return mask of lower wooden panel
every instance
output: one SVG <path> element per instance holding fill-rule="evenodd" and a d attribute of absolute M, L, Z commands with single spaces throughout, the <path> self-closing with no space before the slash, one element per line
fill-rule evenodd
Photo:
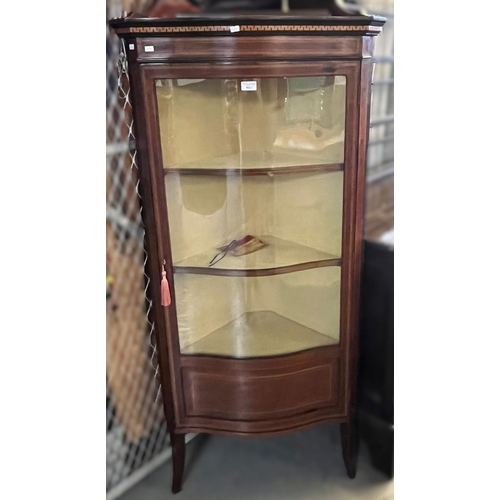
<path fill-rule="evenodd" d="M 273 358 L 254 360 L 231 360 L 220 358 L 197 357 L 183 356 L 182 378 L 185 413 L 186 417 L 211 418 L 232 421 L 269 421 L 326 408 L 331 408 L 330 416 L 340 407 L 342 398 L 341 389 L 341 360 L 338 349 L 329 347 L 314 350 L 316 355 L 304 353 L 282 358 Z"/>

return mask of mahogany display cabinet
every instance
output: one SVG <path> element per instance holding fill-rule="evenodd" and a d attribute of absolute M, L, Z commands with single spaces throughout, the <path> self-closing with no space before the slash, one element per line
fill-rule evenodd
<path fill-rule="evenodd" d="M 122 39 L 128 63 L 142 203 L 152 316 L 158 347 L 163 403 L 173 450 L 173 492 L 181 490 L 187 432 L 250 436 L 267 436 L 292 432 L 319 424 L 340 423 L 344 461 L 350 478 L 355 476 L 356 459 L 355 398 L 360 275 L 362 256 L 364 186 L 374 41 L 385 20 L 374 16 L 232 16 L 162 19 L 127 16 L 109 23 Z"/>

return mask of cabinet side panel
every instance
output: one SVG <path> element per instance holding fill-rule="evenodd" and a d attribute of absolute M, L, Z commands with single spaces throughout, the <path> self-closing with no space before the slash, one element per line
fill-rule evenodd
<path fill-rule="evenodd" d="M 350 412 L 354 413 L 356 402 L 356 394 L 358 351 L 359 311 L 360 290 L 363 243 L 364 213 L 366 166 L 367 147 L 368 143 L 371 91 L 371 83 L 373 64 L 372 59 L 365 59 L 360 64 L 359 101 L 359 111 L 357 149 L 358 154 L 357 165 L 355 208 L 355 226 L 352 234 L 353 244 L 353 259 L 354 263 L 351 281 L 352 285 L 351 297 L 352 303 L 350 324 L 353 333 L 350 338 L 348 362 L 348 385 L 347 396 Z"/>
<path fill-rule="evenodd" d="M 160 275 L 158 265 L 160 258 L 158 252 L 158 237 L 155 226 L 155 218 L 150 167 L 150 158 L 148 150 L 146 132 L 146 120 L 143 97 L 144 89 L 142 85 L 139 66 L 134 63 L 129 63 L 129 73 L 131 84 L 132 103 L 133 115 L 135 125 L 134 132 L 136 140 L 137 158 L 140 182 L 138 187 L 139 191 L 143 222 L 145 229 L 145 238 L 144 243 L 148 258 L 146 262 L 146 271 L 150 279 L 150 283 L 146 292 L 152 301 L 151 316 L 150 320 L 154 325 L 154 332 L 157 344 L 163 405 L 169 431 L 173 432 L 175 425 L 172 393 L 168 359 L 168 349 L 166 335 L 166 328 L 163 309 L 161 305 Z"/>
<path fill-rule="evenodd" d="M 142 125 L 144 136 L 143 143 L 139 145 L 147 151 L 147 163 L 151 189 L 151 211 L 154 216 L 154 223 L 149 229 L 155 233 L 157 251 L 155 258 L 151 258 L 151 266 L 154 270 L 152 275 L 156 286 L 160 289 L 162 264 L 163 262 L 171 297 L 171 303 L 168 307 L 161 306 L 161 294 L 157 294 L 156 303 L 163 315 L 162 328 L 156 332 L 160 350 L 160 366 L 166 380 L 168 372 L 170 377 L 169 386 L 167 390 L 171 391 L 171 398 L 175 419 L 177 423 L 183 416 L 184 406 L 182 401 L 181 376 L 180 372 L 178 330 L 176 311 L 176 301 L 169 230 L 169 220 L 166 202 L 164 179 L 164 173 L 162 165 L 158 111 L 155 88 L 155 79 L 148 76 L 148 67 L 140 66 L 139 72 L 145 119 Z"/>
<path fill-rule="evenodd" d="M 354 248 L 354 234 L 356 230 L 356 208 L 358 153 L 357 149 L 359 125 L 359 91 L 360 69 L 359 63 L 355 63 L 347 74 L 346 101 L 346 131 L 343 199 L 342 244 L 341 308 L 340 319 L 340 344 L 343 360 L 343 373 L 344 393 L 346 397 L 343 401 L 343 412 L 347 414 L 349 405 L 350 383 L 349 375 L 353 365 L 350 360 L 353 342 L 356 342 L 357 331 L 353 324 L 353 312 L 355 305 L 355 282 L 356 256 Z"/>

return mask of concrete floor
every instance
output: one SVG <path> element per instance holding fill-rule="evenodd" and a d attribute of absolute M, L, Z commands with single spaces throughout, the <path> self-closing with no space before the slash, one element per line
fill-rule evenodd
<path fill-rule="evenodd" d="M 367 447 L 361 442 L 357 476 L 353 481 L 347 477 L 341 455 L 340 432 L 338 425 L 327 425 L 284 436 L 269 438 L 247 438 L 199 435 L 187 445 L 186 465 L 183 490 L 175 496 L 170 491 L 172 474 L 170 461 L 160 467 L 123 495 L 119 500 L 163 500 L 174 497 L 178 500 L 381 500 L 394 500 L 394 483 L 371 466 Z"/>

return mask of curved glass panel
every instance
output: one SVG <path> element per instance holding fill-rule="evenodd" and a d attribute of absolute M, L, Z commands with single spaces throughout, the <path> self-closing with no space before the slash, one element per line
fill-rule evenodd
<path fill-rule="evenodd" d="M 345 76 L 326 77 L 190 80 L 159 80 L 156 86 L 169 224 L 180 345 L 182 354 L 201 354 L 243 358 L 281 355 L 339 343 L 339 334 L 343 196 L 344 174 Z"/>

